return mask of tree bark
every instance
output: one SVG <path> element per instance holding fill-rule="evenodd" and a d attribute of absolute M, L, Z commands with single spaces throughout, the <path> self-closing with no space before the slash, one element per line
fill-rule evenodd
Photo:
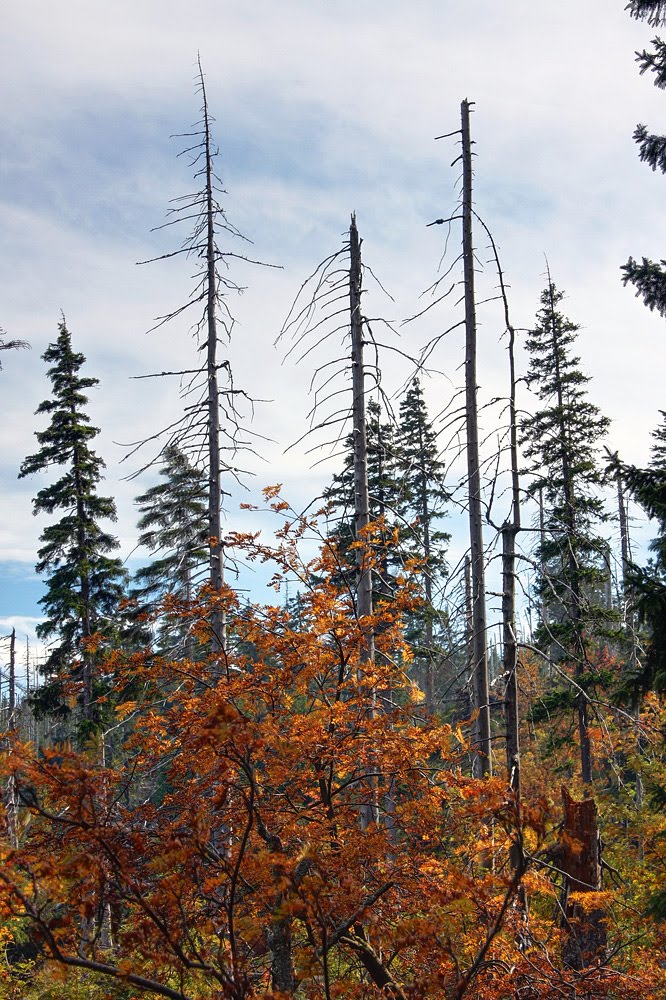
<path fill-rule="evenodd" d="M 355 536 L 356 541 L 363 539 L 365 531 L 370 522 L 367 460 L 366 417 L 363 348 L 363 325 L 361 307 L 362 273 L 360 244 L 355 215 L 352 215 L 350 230 L 350 305 L 352 384 L 353 397 L 352 408 L 354 456 L 354 472 Z M 357 581 L 357 611 L 360 619 L 372 615 L 373 610 L 372 587 L 372 572 L 368 555 L 361 546 L 356 549 Z M 362 659 L 367 662 L 374 658 L 374 635 L 368 630 Z"/>
<path fill-rule="evenodd" d="M 199 64 L 200 81 L 203 101 L 205 175 L 206 251 L 207 385 L 209 489 L 210 583 L 218 599 L 224 586 L 224 554 L 221 536 L 221 513 L 222 491 L 221 483 L 219 393 L 217 370 L 217 283 L 215 241 L 215 207 L 213 193 L 213 172 L 209 115 L 203 73 Z M 216 608 L 211 615 L 212 636 L 211 650 L 215 655 L 226 648 L 226 615 L 220 608 Z"/>
<path fill-rule="evenodd" d="M 596 804 L 591 797 L 578 802 L 572 798 L 564 786 L 562 790 L 564 819 L 560 840 L 562 855 L 562 868 L 565 873 L 563 912 L 562 920 L 565 933 L 563 952 L 564 961 L 571 968 L 580 970 L 605 960 L 607 939 L 604 910 L 593 902 L 586 906 L 584 899 L 571 899 L 572 893 L 581 894 L 601 892 L 601 865 Z"/>
<path fill-rule="evenodd" d="M 373 612 L 372 572 L 367 533 L 370 517 L 367 462 L 367 448 L 363 345 L 363 323 L 361 307 L 362 272 L 360 242 L 355 217 L 353 213 L 350 228 L 350 277 L 349 284 L 350 308 L 352 381 L 353 401 L 352 406 L 354 463 L 355 542 L 366 542 L 356 547 L 357 585 L 357 612 L 363 636 L 363 646 L 361 652 L 361 674 L 365 665 L 371 668 L 375 657 L 375 639 L 372 625 L 369 621 Z M 378 783 L 377 776 L 369 779 L 371 791 L 371 800 L 362 811 L 362 821 L 365 826 L 379 821 Z M 370 714 L 375 715 L 377 695 L 374 685 L 366 690 L 370 703 Z"/>
<path fill-rule="evenodd" d="M 466 99 L 461 104 L 463 183 L 463 254 L 466 345 L 465 367 L 467 450 L 472 591 L 473 635 L 473 706 L 475 717 L 473 740 L 477 755 L 475 759 L 475 773 L 479 776 L 492 774 L 487 653 L 485 577 L 478 432 L 476 361 L 477 346 L 474 279 L 474 252 L 472 230 L 472 160 L 469 117 L 470 104 Z"/>

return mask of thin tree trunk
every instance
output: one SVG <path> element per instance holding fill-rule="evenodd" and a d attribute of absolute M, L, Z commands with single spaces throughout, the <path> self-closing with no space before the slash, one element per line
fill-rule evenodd
<path fill-rule="evenodd" d="M 350 228 L 350 280 L 349 284 L 350 306 L 352 379 L 353 400 L 352 404 L 354 463 L 355 538 L 357 542 L 367 538 L 367 528 L 370 522 L 367 459 L 366 417 L 363 349 L 363 324 L 361 306 L 362 273 L 360 243 L 355 217 L 353 213 Z M 360 545 L 356 550 L 357 580 L 357 612 L 364 638 L 360 664 L 371 668 L 375 655 L 374 632 L 369 620 L 373 612 L 372 573 L 369 546 Z M 376 777 L 370 779 L 372 798 L 364 810 L 362 816 L 364 825 L 379 821 L 378 792 L 378 781 Z M 373 685 L 367 692 L 370 702 L 370 714 L 376 711 L 376 691 Z"/>
<path fill-rule="evenodd" d="M 215 207 L 213 193 L 213 174 L 209 116 L 203 73 L 199 64 L 200 81 L 203 101 L 206 219 L 206 259 L 207 385 L 209 489 L 210 582 L 216 596 L 219 597 L 224 586 L 224 554 L 221 536 L 221 510 L 222 494 L 221 481 L 219 393 L 217 370 L 217 349 L 218 341 L 217 318 L 217 285 L 215 239 Z M 226 648 L 226 615 L 220 608 L 216 608 L 211 615 L 212 636 L 211 650 L 215 655 Z"/>
<path fill-rule="evenodd" d="M 356 541 L 362 539 L 370 521 L 367 458 L 366 418 L 363 351 L 363 326 L 361 308 L 362 273 L 360 245 L 355 216 L 353 214 L 350 229 L 350 299 L 353 414 L 355 534 Z M 373 607 L 372 592 L 372 574 L 368 554 L 360 547 L 355 550 L 358 579 L 357 602 L 358 616 L 362 619 L 372 614 Z M 374 659 L 374 636 L 371 630 L 367 633 L 363 657 L 364 662 Z"/>
<path fill-rule="evenodd" d="M 515 794 L 518 826 L 520 822 L 520 745 L 517 671 L 518 663 L 516 624 L 516 539 L 521 529 L 521 508 L 516 397 L 515 330 L 511 323 L 506 288 L 498 251 L 493 237 L 488 227 L 483 224 L 491 243 L 496 263 L 504 311 L 506 331 L 508 335 L 509 381 L 509 439 L 511 482 L 511 507 L 509 516 L 501 528 L 502 542 L 502 572 L 503 670 L 505 681 L 505 721 L 507 774 L 510 786 Z M 512 844 L 511 858 L 514 869 L 518 869 L 523 863 L 522 852 L 517 841 Z"/>
<path fill-rule="evenodd" d="M 10 638 L 10 653 L 9 676 L 9 701 L 8 705 L 9 711 L 9 728 L 13 729 L 15 725 L 15 709 L 16 705 L 15 692 L 15 677 L 16 655 L 16 631 L 13 627 Z"/>
<path fill-rule="evenodd" d="M 472 589 L 473 633 L 473 708 L 475 713 L 474 743 L 477 754 L 475 758 L 475 773 L 479 776 L 492 774 L 487 653 L 485 577 L 478 433 L 476 359 L 477 348 L 474 282 L 474 253 L 472 233 L 472 158 L 469 119 L 469 102 L 465 100 L 461 104 L 463 183 L 463 251 L 466 346 L 465 368 L 466 402 L 467 452 Z"/>
<path fill-rule="evenodd" d="M 7 831 L 9 841 L 15 849 L 18 848 L 18 801 L 15 778 L 13 772 L 8 777 L 5 792 Z M 15 645 L 16 635 L 15 628 L 12 628 L 10 639 L 9 688 L 8 711 L 9 715 L 8 722 L 8 729 L 12 732 L 15 728 Z"/>
<path fill-rule="evenodd" d="M 637 668 L 636 619 L 634 612 L 632 600 L 627 580 L 628 569 L 631 558 L 631 551 L 627 512 L 621 469 L 618 462 L 615 467 L 615 477 L 617 489 L 618 506 L 621 546 L 622 570 L 622 595 L 624 607 L 624 617 L 630 637 L 630 646 L 629 662 L 631 674 L 635 675 Z M 633 701 L 632 711 L 637 727 L 637 750 L 639 755 L 643 753 L 644 747 L 640 732 L 640 697 L 636 696 Z M 636 807 L 640 808 L 644 801 L 644 789 L 641 774 L 637 771 L 635 777 L 635 788 L 634 799 Z"/>
<path fill-rule="evenodd" d="M 466 687 L 468 707 L 471 715 L 473 700 L 473 668 L 474 658 L 473 635 L 474 629 L 471 572 L 471 559 L 466 553 L 464 563 L 465 616 L 465 645 L 467 670 L 466 675 Z"/>

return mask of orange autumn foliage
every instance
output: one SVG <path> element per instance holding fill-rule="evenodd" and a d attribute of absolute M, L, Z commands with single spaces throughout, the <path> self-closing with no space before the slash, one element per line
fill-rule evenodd
<path fill-rule="evenodd" d="M 0 917 L 28 919 L 46 955 L 64 965 L 78 966 L 147 994 L 176 1000 L 264 998 L 468 998 L 657 997 L 663 977 L 625 961 L 623 969 L 601 966 L 575 972 L 560 961 L 560 930 L 548 911 L 556 895 L 548 869 L 530 862 L 544 847 L 553 825 L 543 796 L 525 804 L 518 827 L 516 805 L 502 777 L 481 781 L 465 775 L 470 750 L 458 731 L 424 716 L 407 669 L 411 658 L 402 633 L 403 616 L 419 599 L 416 585 L 407 573 L 393 599 L 376 609 L 372 621 L 357 622 L 351 594 L 333 582 L 338 563 L 331 547 L 306 567 L 299 564 L 294 534 L 286 526 L 278 553 L 261 548 L 255 538 L 243 540 L 253 558 L 276 560 L 276 575 L 298 572 L 307 586 L 296 623 L 282 606 L 243 606 L 230 590 L 216 595 L 205 589 L 187 606 L 168 601 L 168 611 L 190 621 L 200 641 L 201 659 L 174 661 L 148 650 L 129 656 L 118 650 L 107 657 L 105 670 L 118 691 L 132 690 L 132 700 L 118 704 L 113 756 L 96 744 L 81 752 L 63 744 L 38 751 L 14 738 L 3 753 L 2 772 L 12 778 L 21 807 L 7 828 L 0 871 Z M 225 607 L 229 639 L 226 650 L 214 658 L 206 653 L 212 605 Z M 363 662 L 366 629 L 376 633 L 376 662 Z M 525 848 L 525 861 L 514 871 L 508 862 L 511 841 Z M 521 903 L 524 894 L 541 901 L 532 916 Z M 378 539 L 368 533 L 367 558 L 372 558 Z M 363 821 L 369 807 L 381 817 L 378 823 Z"/>

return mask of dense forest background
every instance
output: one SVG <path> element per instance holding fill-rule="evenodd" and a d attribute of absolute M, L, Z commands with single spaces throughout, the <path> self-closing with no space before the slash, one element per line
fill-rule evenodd
<path fill-rule="evenodd" d="M 6 233 L 23 226 L 1 347 L 12 420 L 2 457 L 9 511 L 3 555 L 6 665 L 1 677 L 3 826 L 0 902 L 3 995 L 222 997 L 630 997 L 663 995 L 663 692 L 665 685 L 664 489 L 666 434 L 655 363 L 666 306 L 664 265 L 650 245 L 656 221 L 650 184 L 663 185 L 665 139 L 638 115 L 619 142 L 620 103 L 605 97 L 590 135 L 575 85 L 590 44 L 567 32 L 573 72 L 525 47 L 528 65 L 499 92 L 489 65 L 452 75 L 489 98 L 451 102 L 449 118 L 418 163 L 409 139 L 433 114 L 429 101 L 405 119 L 405 93 L 393 106 L 367 69 L 353 71 L 379 116 L 355 116 L 348 80 L 324 124 L 308 106 L 308 59 L 273 100 L 271 130 L 246 128 L 272 105 L 239 96 L 246 129 L 220 136 L 214 75 L 200 52 L 194 65 L 191 125 L 178 124 L 165 160 L 164 113 L 135 115 L 102 80 L 93 118 L 56 84 L 44 100 L 68 109 L 28 158 L 26 137 L 12 132 Z M 666 76 L 662 3 L 636 0 L 607 24 L 608 51 L 642 31 L 637 60 L 644 105 L 658 123 Z M 39 216 L 68 239 L 43 270 L 44 244 L 29 241 Z M 398 36 L 391 9 L 376 28 L 416 68 L 414 38 Z M 42 346 L 34 334 L 57 278 L 63 298 Z M 515 47 L 531 36 L 517 2 L 501 28 Z M 370 23 L 363 21 L 351 44 L 385 60 Z M 536 77 L 531 101 L 510 102 L 532 67 Z M 622 95 L 636 84 L 608 72 L 603 82 Z M 93 140 L 72 159 L 67 130 Z M 238 195 L 227 196 L 227 176 L 246 166 Z M 136 308 L 150 296 L 152 316 L 138 333 Z M 451 15 L 452 33 L 470 43 L 467 23 Z M 31 297 L 21 262 L 34 248 Z M 445 20 L 429 8 L 413 30 Z M 233 29 L 249 40 L 247 18 L 231 16 Z M 73 64 L 71 81 L 104 67 Z M 42 187 L 29 183 L 42 164 L 51 164 Z M 168 197 L 147 226 L 157 193 Z M 545 14 L 538 35 L 561 23 Z M 491 10 L 480 34 L 491 39 Z"/>

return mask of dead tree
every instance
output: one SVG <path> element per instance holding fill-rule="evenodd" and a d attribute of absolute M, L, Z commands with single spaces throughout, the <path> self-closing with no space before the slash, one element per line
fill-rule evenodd
<path fill-rule="evenodd" d="M 321 431 L 333 432 L 333 438 L 326 443 L 337 451 L 350 421 L 353 447 L 354 519 L 355 559 L 355 579 L 352 585 L 345 567 L 341 566 L 341 576 L 349 581 L 362 639 L 359 669 L 359 683 L 375 661 L 375 637 L 373 621 L 373 554 L 369 531 L 371 521 L 368 479 L 368 463 L 366 429 L 366 401 L 370 392 L 377 391 L 391 413 L 390 404 L 381 387 L 379 351 L 387 346 L 378 342 L 373 332 L 372 324 L 392 326 L 384 320 L 370 321 L 362 310 L 363 276 L 365 272 L 361 256 L 361 245 L 355 215 L 352 215 L 348 239 L 339 250 L 324 259 L 301 287 L 277 341 L 292 340 L 285 357 L 294 354 L 298 362 L 315 352 L 334 335 L 341 334 L 349 347 L 349 353 L 321 364 L 316 368 L 311 384 L 314 401 L 308 416 L 309 428 L 294 445 Z M 366 824 L 379 821 L 380 800 L 378 769 L 374 766 L 364 780 L 370 793 L 362 812 L 362 821 Z M 371 683 L 367 688 L 368 709 L 373 714 L 387 692 L 378 692 Z M 365 349 L 369 346 L 374 352 L 374 362 L 367 362 Z M 347 384 L 351 374 L 351 401 Z M 322 445 L 315 445 L 310 450 L 319 450 Z"/>
<path fill-rule="evenodd" d="M 230 275 L 228 268 L 232 260 L 262 264 L 243 253 L 221 247 L 220 238 L 249 242 L 228 220 L 219 199 L 225 192 L 215 170 L 215 159 L 218 153 L 212 138 L 213 119 L 209 110 L 203 70 L 198 59 L 197 87 L 202 99 L 202 117 L 189 132 L 177 137 L 195 141 L 182 152 L 191 155 L 196 178 L 202 185 L 195 193 L 175 200 L 161 229 L 194 219 L 194 226 L 180 248 L 141 263 L 183 256 L 197 260 L 201 272 L 189 298 L 184 304 L 157 319 L 152 331 L 198 307 L 201 311 L 191 327 L 204 360 L 196 367 L 141 376 L 145 378 L 178 377 L 181 381 L 181 394 L 187 401 L 182 417 L 149 438 L 132 444 L 127 459 L 148 442 L 160 442 L 159 453 L 138 471 L 134 477 L 156 463 L 168 448 L 175 445 L 197 465 L 207 467 L 208 484 L 209 581 L 214 594 L 221 595 L 225 585 L 225 555 L 222 524 L 222 501 L 229 492 L 224 483 L 239 482 L 242 471 L 235 463 L 240 452 L 254 452 L 253 437 L 244 425 L 239 402 L 255 403 L 247 393 L 236 388 L 229 359 L 219 357 L 220 345 L 230 342 L 234 321 L 228 300 L 229 294 L 242 292 L 243 288 Z M 226 642 L 226 619 L 222 600 L 211 613 L 211 653 L 223 653 Z M 220 417 L 221 408 L 226 416 L 223 422 Z"/>
<path fill-rule="evenodd" d="M 468 492 L 472 587 L 473 644 L 474 742 L 478 754 L 476 770 L 480 776 L 492 773 L 491 755 L 486 622 L 485 566 L 483 538 L 483 519 L 479 454 L 477 387 L 477 345 L 476 308 L 474 284 L 474 253 L 472 223 L 473 210 L 472 197 L 472 144 L 470 136 L 470 101 L 464 100 L 461 105 L 463 184 L 462 194 L 463 258 L 466 347 L 465 354 L 466 415 Z"/>
<path fill-rule="evenodd" d="M 20 349 L 29 349 L 30 345 L 26 341 L 18 339 L 7 341 L 4 339 L 6 335 L 4 331 L 0 327 L 0 351 Z M 2 370 L 2 365 L 0 361 L 0 370 Z"/>
<path fill-rule="evenodd" d="M 607 939 L 605 912 L 595 901 L 595 896 L 589 895 L 589 905 L 585 899 L 586 895 L 601 892 L 601 863 L 596 804 L 591 797 L 578 802 L 572 798 L 564 786 L 562 790 L 564 820 L 560 836 L 562 866 L 565 876 L 563 888 L 562 921 L 565 933 L 563 956 L 568 967 L 578 970 L 601 963 L 605 960 Z"/>
<path fill-rule="evenodd" d="M 361 308 L 362 268 L 360 242 L 354 213 L 350 227 L 350 261 L 349 284 L 352 386 L 352 424 L 354 467 L 354 505 L 355 539 L 358 543 L 367 538 L 367 530 L 370 520 L 367 457 L 365 385 L 365 370 L 363 352 L 363 317 Z M 373 614 L 372 572 L 367 550 L 361 545 L 356 549 L 357 577 L 357 613 L 361 621 L 369 619 Z M 372 629 L 366 629 L 362 661 L 369 663 L 374 662 L 374 634 Z"/>

